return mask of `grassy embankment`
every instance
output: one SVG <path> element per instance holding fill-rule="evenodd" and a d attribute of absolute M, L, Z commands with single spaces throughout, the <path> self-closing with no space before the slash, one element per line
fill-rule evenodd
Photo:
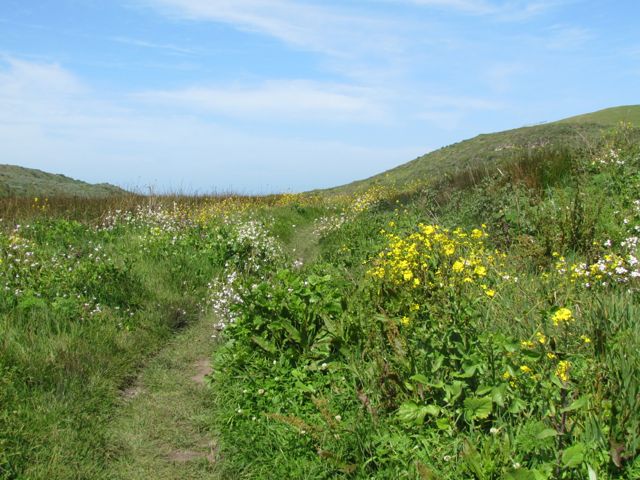
<path fill-rule="evenodd" d="M 214 354 L 213 394 L 215 398 L 214 418 L 223 457 L 222 474 L 227 478 L 515 478 L 637 478 L 640 474 L 640 342 L 637 234 L 640 227 L 640 156 L 638 131 L 624 127 L 614 135 L 594 136 L 582 146 L 548 143 L 515 148 L 508 160 L 491 168 L 463 170 L 437 182 L 412 186 L 410 190 L 377 187 L 354 199 L 351 206 L 317 221 L 320 250 L 316 261 L 298 269 L 271 261 L 258 276 L 242 275 L 229 286 L 243 301 L 231 310 L 237 319 L 225 330 L 226 341 Z"/>
<path fill-rule="evenodd" d="M 241 264 L 257 253 L 250 237 L 239 232 L 249 217 L 265 215 L 262 211 L 282 201 L 282 197 L 250 198 L 148 198 L 129 196 L 107 200 L 70 198 L 32 199 L 4 199 L 0 203 L 3 219 L 0 234 L 0 332 L 0 478 L 110 478 L 112 465 L 125 466 L 131 445 L 114 435 L 111 418 L 123 406 L 123 396 L 138 379 L 138 370 L 178 332 L 209 315 L 210 284 L 218 277 L 225 264 Z M 213 333 L 213 320 L 204 320 Z"/>
<path fill-rule="evenodd" d="M 431 179 L 406 183 L 402 176 L 353 196 L 351 187 L 327 197 L 287 196 L 258 199 L 119 199 L 108 202 L 8 200 L 3 211 L 1 320 L 0 475 L 7 478 L 136 478 L 146 471 L 170 478 L 175 470 L 165 470 L 169 448 L 181 448 L 176 435 L 166 443 L 172 412 L 160 419 L 160 425 L 135 438 L 136 421 L 148 425 L 155 417 L 144 406 L 166 401 L 166 388 L 192 388 L 163 375 L 182 370 L 193 360 L 186 350 L 168 348 L 138 377 L 139 367 L 181 329 L 207 314 L 216 318 L 222 342 L 214 354 L 209 404 L 201 389 L 188 405 L 188 424 L 199 441 L 213 431 L 217 441 L 216 474 L 223 478 L 633 478 L 639 477 L 640 416 L 637 232 L 640 227 L 640 156 L 637 131 L 626 128 L 601 138 L 604 126 L 588 123 L 587 130 L 569 126 L 548 130 L 544 141 L 525 132 L 518 142 L 487 136 L 483 164 L 466 147 L 443 163 L 415 162 L 407 169 L 426 168 Z M 123 394 L 138 381 L 150 387 L 123 408 Z M 183 471 L 212 473 L 209 465 L 196 455 Z"/>

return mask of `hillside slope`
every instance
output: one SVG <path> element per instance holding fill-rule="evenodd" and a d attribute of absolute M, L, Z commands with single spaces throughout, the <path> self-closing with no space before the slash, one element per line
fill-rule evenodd
<path fill-rule="evenodd" d="M 374 185 L 394 185 L 400 188 L 409 187 L 412 182 L 434 181 L 470 168 L 481 168 L 500 164 L 516 157 L 523 151 L 554 145 L 560 145 L 572 148 L 587 147 L 598 140 L 603 133 L 621 121 L 630 122 L 637 126 L 640 126 L 640 105 L 611 108 L 546 124 L 520 128 L 491 134 L 484 134 L 438 149 L 392 169 L 368 178 L 322 191 L 329 194 L 347 194 L 365 190 Z"/>
<path fill-rule="evenodd" d="M 7 197 L 11 196 L 20 197 L 46 197 L 63 196 L 97 198 L 126 194 L 125 190 L 109 184 L 91 184 L 70 178 L 64 175 L 47 173 L 40 170 L 11 165 L 0 165 L 0 197 Z"/>

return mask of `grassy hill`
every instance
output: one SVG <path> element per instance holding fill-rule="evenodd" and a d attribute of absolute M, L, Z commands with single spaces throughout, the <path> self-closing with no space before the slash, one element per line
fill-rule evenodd
<path fill-rule="evenodd" d="M 11 165 L 0 165 L 0 197 L 57 197 L 61 196 L 74 197 L 99 198 L 125 194 L 125 190 L 109 184 L 91 184 L 59 174 L 52 174 L 38 170 Z"/>
<path fill-rule="evenodd" d="M 616 124 L 621 121 L 626 122 L 630 122 L 636 126 L 640 126 L 640 105 L 632 105 L 630 106 L 622 106 L 609 108 L 590 113 L 567 118 L 568 119 L 561 120 L 557 123 L 594 123 L 611 126 Z"/>
<path fill-rule="evenodd" d="M 366 179 L 356 181 L 349 184 L 324 190 L 327 194 L 352 193 L 365 190 L 374 185 L 393 185 L 405 188 L 414 182 L 429 182 L 439 180 L 466 170 L 488 168 L 506 163 L 522 157 L 521 153 L 551 146 L 561 146 L 571 148 L 589 147 L 600 139 L 603 133 L 621 121 L 628 122 L 640 127 L 640 105 L 611 108 L 546 124 L 520 128 L 491 134 L 485 134 L 441 148 L 394 168 Z"/>

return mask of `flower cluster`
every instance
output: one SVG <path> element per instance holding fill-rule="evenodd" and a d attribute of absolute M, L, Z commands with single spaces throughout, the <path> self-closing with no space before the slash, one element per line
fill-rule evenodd
<path fill-rule="evenodd" d="M 481 289 L 487 297 L 493 297 L 497 292 L 489 286 L 493 273 L 499 269 L 503 254 L 488 248 L 485 241 L 487 236 L 484 227 L 467 232 L 459 228 L 452 230 L 436 225 L 428 225 L 420 224 L 415 232 L 407 236 L 384 232 L 388 241 L 387 249 L 379 253 L 368 273 L 371 277 L 384 281 L 393 286 L 416 288 L 421 287 L 430 290 L 447 287 L 459 288 L 467 284 Z"/>

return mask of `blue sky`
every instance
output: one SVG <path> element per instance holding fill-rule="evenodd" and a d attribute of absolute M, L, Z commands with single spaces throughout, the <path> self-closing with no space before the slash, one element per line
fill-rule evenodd
<path fill-rule="evenodd" d="M 480 134 L 551 120 L 617 105 L 640 103 L 640 2 L 635 0 L 609 1 L 553 0 L 63 0 L 1 0 L 0 17 L 0 162 L 37 168 L 94 182 L 109 182 L 129 187 L 206 192 L 232 190 L 248 193 L 304 190 L 337 185 L 378 173 L 436 148 Z"/>

